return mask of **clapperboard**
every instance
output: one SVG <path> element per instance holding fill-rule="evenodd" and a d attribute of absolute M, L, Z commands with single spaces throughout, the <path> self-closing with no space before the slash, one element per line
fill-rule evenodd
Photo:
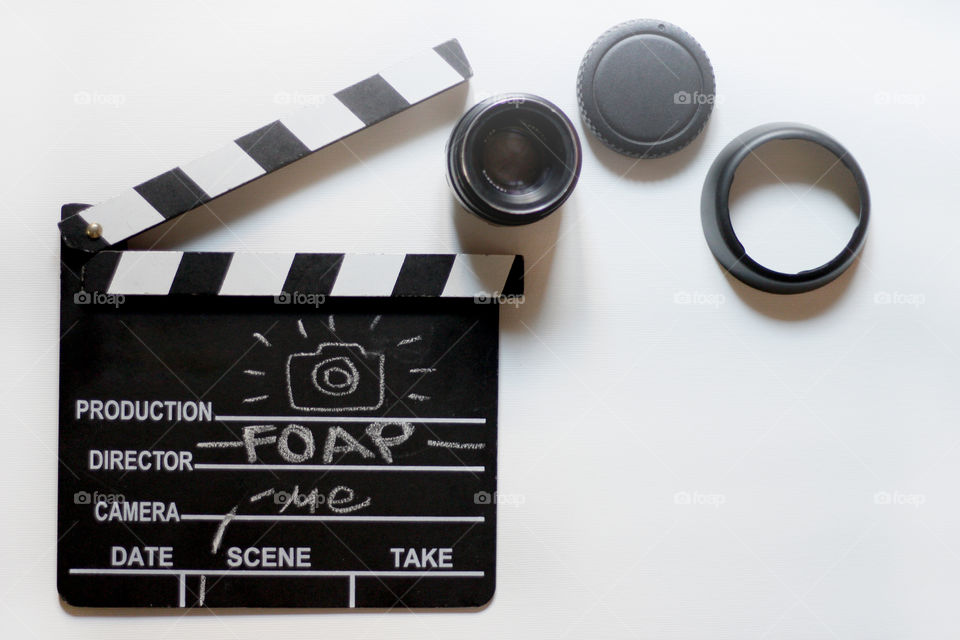
<path fill-rule="evenodd" d="M 61 295 L 58 590 L 68 604 L 97 607 L 479 607 L 491 599 L 495 585 L 498 299 L 522 294 L 522 257 L 483 255 L 386 255 L 124 251 L 122 241 L 467 80 L 472 72 L 457 41 L 451 40 L 336 93 L 329 99 L 237 139 L 206 156 L 147 181 L 98 206 L 65 205 L 62 214 L 63 261 Z"/>

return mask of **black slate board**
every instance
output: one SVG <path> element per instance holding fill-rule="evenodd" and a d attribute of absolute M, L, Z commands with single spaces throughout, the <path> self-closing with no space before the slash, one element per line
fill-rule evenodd
<path fill-rule="evenodd" d="M 498 306 L 459 299 L 326 299 L 320 304 L 277 304 L 273 299 L 178 295 L 73 300 L 81 285 L 68 262 L 62 277 L 58 589 L 67 604 L 98 607 L 479 607 L 491 600 L 495 585 Z M 164 456 L 177 470 L 103 470 L 99 451 L 172 451 Z M 248 463 L 247 446 L 197 444 L 243 441 L 244 428 L 267 425 L 251 437 L 280 436 L 291 424 L 285 460 L 276 442 L 255 444 L 256 463 Z M 359 372 L 355 391 L 339 370 L 325 380 L 348 393 L 330 396 L 310 381 L 316 370 L 321 387 L 330 363 L 349 370 L 340 358 L 353 361 Z M 246 558 L 259 561 L 265 548 L 276 548 L 287 566 L 229 566 L 249 548 L 260 549 Z M 334 445 L 343 446 L 348 433 L 369 453 L 333 449 L 325 463 L 325 442 L 338 427 Z M 382 427 L 387 456 L 365 429 L 384 422 L 409 424 L 409 436 L 396 423 Z M 286 369 L 290 355 L 315 352 L 323 344 L 320 355 L 296 357 L 288 390 Z M 376 383 L 381 355 L 384 385 L 382 401 Z M 305 444 L 304 429 L 314 437 L 312 456 Z M 145 515 L 171 521 L 122 521 Z M 143 562 L 130 560 L 135 547 L 142 550 Z M 146 552 L 150 548 L 170 548 L 168 554 Z M 286 506 L 296 486 L 300 499 Z M 99 518 L 120 512 L 121 521 Z M 97 415 L 92 400 L 105 402 Z M 178 518 L 170 518 L 170 504 L 175 504 Z M 161 407 L 143 401 L 178 403 Z M 133 406 L 134 420 L 122 418 Z M 150 453 L 143 463 L 157 463 Z"/>

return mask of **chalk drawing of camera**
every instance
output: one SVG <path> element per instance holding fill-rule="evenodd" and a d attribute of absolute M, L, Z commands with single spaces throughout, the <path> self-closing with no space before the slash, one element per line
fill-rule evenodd
<path fill-rule="evenodd" d="M 293 354 L 288 357 L 286 369 L 286 384 L 291 407 L 298 410 L 316 412 L 341 412 L 379 409 L 384 401 L 384 355 L 368 351 L 358 343 L 321 343 L 315 352 Z"/>

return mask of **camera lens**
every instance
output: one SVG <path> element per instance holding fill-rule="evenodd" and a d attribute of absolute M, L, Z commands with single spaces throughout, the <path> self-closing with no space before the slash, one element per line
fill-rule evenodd
<path fill-rule="evenodd" d="M 581 151 L 579 139 L 570 121 L 557 106 L 542 98 L 527 94 L 507 94 L 482 101 L 469 110 L 455 127 L 447 146 L 447 170 L 449 183 L 457 199 L 466 209 L 491 222 L 506 225 L 528 224 L 547 216 L 562 205 L 573 191 L 579 176 L 581 165 Z"/>

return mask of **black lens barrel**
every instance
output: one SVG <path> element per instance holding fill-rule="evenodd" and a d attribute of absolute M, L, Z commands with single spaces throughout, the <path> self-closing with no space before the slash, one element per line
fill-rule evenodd
<path fill-rule="evenodd" d="M 556 105 L 540 97 L 528 94 L 515 93 L 491 97 L 477 104 L 464 115 L 454 129 L 447 146 L 447 174 L 450 185 L 457 199 L 467 210 L 495 224 L 520 225 L 540 220 L 560 207 L 572 193 L 579 177 L 582 160 L 579 138 L 571 122 Z"/>

